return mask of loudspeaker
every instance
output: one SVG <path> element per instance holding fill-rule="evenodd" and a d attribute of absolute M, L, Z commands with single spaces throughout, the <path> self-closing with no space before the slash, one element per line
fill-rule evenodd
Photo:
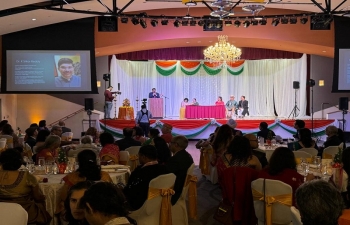
<path fill-rule="evenodd" d="M 90 110 L 94 110 L 94 107 L 93 98 L 85 98 L 85 111 Z"/>
<path fill-rule="evenodd" d="M 299 81 L 293 81 L 293 89 L 299 89 Z"/>
<path fill-rule="evenodd" d="M 311 20 L 310 25 L 310 29 L 313 30 L 330 30 L 331 28 L 331 23 L 333 20 L 333 16 L 331 15 L 326 15 L 320 16 L 316 15 L 318 16 L 311 16 L 310 19 Z"/>
<path fill-rule="evenodd" d="M 115 16 L 111 17 L 98 17 L 98 31 L 101 32 L 114 32 L 118 31 L 118 26 L 117 17 L 113 17 Z"/>
<path fill-rule="evenodd" d="M 339 110 L 348 110 L 348 101 L 349 101 L 348 97 L 340 97 L 339 100 Z"/>

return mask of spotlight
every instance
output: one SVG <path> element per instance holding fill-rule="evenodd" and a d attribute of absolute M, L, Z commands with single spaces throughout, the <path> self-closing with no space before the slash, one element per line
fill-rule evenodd
<path fill-rule="evenodd" d="M 199 20 L 198 23 L 199 26 L 204 26 L 204 21 L 203 20 Z"/>
<path fill-rule="evenodd" d="M 297 22 L 297 18 L 295 17 L 291 17 L 289 21 L 290 24 L 296 24 Z"/>
<path fill-rule="evenodd" d="M 250 21 L 247 20 L 243 22 L 244 27 L 247 28 L 250 26 Z"/>
<path fill-rule="evenodd" d="M 228 20 L 226 20 L 225 23 L 226 26 L 231 26 L 232 25 L 232 21 Z"/>
<path fill-rule="evenodd" d="M 235 27 L 240 27 L 241 23 L 239 20 L 236 20 L 234 23 Z"/>
<path fill-rule="evenodd" d="M 280 22 L 280 19 L 279 18 L 274 18 L 276 19 L 273 19 L 272 24 L 273 26 L 277 26 Z"/>
<path fill-rule="evenodd" d="M 330 17 L 325 19 L 324 24 L 324 26 L 328 26 L 333 20 L 333 18 L 331 15 Z"/>
<path fill-rule="evenodd" d="M 153 19 L 154 20 L 150 20 L 152 21 L 150 22 L 153 27 L 156 27 L 158 25 L 158 21 Z"/>
<path fill-rule="evenodd" d="M 311 87 L 315 86 L 315 80 L 311 79 L 310 79 L 307 81 L 307 85 Z"/>
<path fill-rule="evenodd" d="M 139 23 L 139 19 L 137 17 L 133 17 L 131 21 L 134 25 L 138 25 Z"/>
<path fill-rule="evenodd" d="M 123 17 L 122 19 L 121 17 L 121 23 L 128 23 L 128 18 L 127 17 Z"/>
<path fill-rule="evenodd" d="M 306 17 L 304 17 L 300 19 L 301 24 L 306 24 L 308 22 L 308 18 Z"/>
<path fill-rule="evenodd" d="M 215 27 L 219 29 L 222 28 L 223 24 L 221 20 L 219 21 L 217 21 L 215 25 Z"/>
<path fill-rule="evenodd" d="M 195 20 L 191 20 L 190 22 L 190 26 L 196 26 L 196 21 Z"/>
<path fill-rule="evenodd" d="M 168 20 L 164 19 L 162 21 L 161 19 L 161 24 L 164 25 L 168 25 Z"/>
<path fill-rule="evenodd" d="M 182 26 L 188 26 L 189 22 L 188 20 L 184 20 L 183 22 L 182 20 Z"/>
<path fill-rule="evenodd" d="M 288 24 L 288 22 L 289 22 L 287 17 L 283 17 L 282 19 L 281 17 L 281 24 Z"/>
<path fill-rule="evenodd" d="M 175 20 L 173 24 L 174 24 L 174 27 L 179 27 L 181 23 L 179 20 Z"/>
<path fill-rule="evenodd" d="M 146 27 L 147 29 L 147 24 L 145 20 L 144 19 L 140 19 L 140 23 L 141 27 L 145 29 Z"/>
<path fill-rule="evenodd" d="M 257 20 L 253 20 L 255 19 L 251 20 L 251 25 L 254 26 L 258 25 L 259 21 Z"/>
<path fill-rule="evenodd" d="M 259 21 L 260 26 L 261 25 L 266 25 L 267 24 L 267 20 L 265 18 Z"/>

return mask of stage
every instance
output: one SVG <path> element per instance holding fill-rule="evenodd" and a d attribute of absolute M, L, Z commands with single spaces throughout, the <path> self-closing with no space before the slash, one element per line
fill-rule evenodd
<path fill-rule="evenodd" d="M 227 123 L 227 119 L 185 119 L 181 120 L 177 119 L 150 119 L 151 127 L 160 129 L 163 126 L 164 122 L 173 126 L 172 135 L 183 135 L 190 139 L 206 139 L 215 129 L 217 127 Z M 259 124 L 264 121 L 268 123 L 270 129 L 274 131 L 276 135 L 279 135 L 283 138 L 290 138 L 296 133 L 293 127 L 295 119 L 274 119 L 261 119 L 245 118 L 243 119 L 237 119 L 237 129 L 242 131 L 244 133 L 257 133 L 259 130 Z M 123 138 L 122 132 L 123 128 L 130 127 L 130 128 L 135 126 L 135 120 L 127 120 L 114 119 L 110 120 L 100 120 L 100 124 L 101 130 L 106 130 L 111 133 L 117 138 Z M 335 120 L 313 120 L 313 128 L 314 136 L 324 136 L 326 127 L 330 125 L 334 125 L 338 127 L 338 122 Z M 307 128 L 312 129 L 312 120 L 304 120 Z"/>

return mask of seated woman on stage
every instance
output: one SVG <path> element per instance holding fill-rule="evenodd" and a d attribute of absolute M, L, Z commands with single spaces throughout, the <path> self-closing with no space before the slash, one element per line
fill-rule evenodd
<path fill-rule="evenodd" d="M 17 203 L 21 205 L 28 213 L 28 224 L 46 224 L 51 221 L 51 217 L 46 210 L 45 197 L 42 193 L 39 187 L 38 180 L 31 174 L 26 170 L 18 171 L 24 161 L 20 152 L 14 149 L 8 149 L 0 154 L 0 165 L 2 166 L 2 170 L 0 170 L 0 202 Z"/>
<path fill-rule="evenodd" d="M 220 96 L 219 95 L 217 102 L 216 100 L 215 105 L 224 105 L 226 104 L 222 101 L 222 97 Z"/>
<path fill-rule="evenodd" d="M 183 119 L 185 118 L 185 114 L 186 106 L 191 104 L 188 102 L 188 98 L 184 98 L 184 99 L 181 103 L 180 114 L 180 118 L 178 119 Z"/>
<path fill-rule="evenodd" d="M 102 148 L 99 154 L 99 155 L 101 162 L 108 162 L 108 164 L 118 164 L 119 162 L 119 152 L 120 152 L 119 148 L 115 143 L 114 145 L 114 140 L 113 135 L 107 132 L 105 132 L 100 135 L 100 142 L 102 146 Z"/>

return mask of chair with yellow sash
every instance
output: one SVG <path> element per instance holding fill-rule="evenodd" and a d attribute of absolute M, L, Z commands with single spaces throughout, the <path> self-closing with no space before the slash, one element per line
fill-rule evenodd
<path fill-rule="evenodd" d="M 138 153 L 141 146 L 132 146 L 130 147 L 125 149 L 125 151 L 129 152 L 129 154 L 130 156 L 128 165 L 130 166 L 130 170 L 133 171 L 139 164 Z"/>
<path fill-rule="evenodd" d="M 188 225 L 188 217 L 186 205 L 186 200 L 187 194 L 188 192 L 189 210 L 189 217 L 192 219 L 196 219 L 197 209 L 197 189 L 196 185 L 197 181 L 197 177 L 196 177 L 192 175 L 194 168 L 195 164 L 192 164 L 187 171 L 187 175 L 185 183 L 180 197 L 176 203 L 176 204 L 172 206 L 172 221 L 173 225 L 179 224 L 184 225 Z"/>
<path fill-rule="evenodd" d="M 293 192 L 291 186 L 280 181 L 276 180 L 265 179 L 259 178 L 251 183 L 252 192 L 253 196 L 255 213 L 258 219 L 258 225 L 290 225 L 292 220 L 290 207 L 292 206 L 292 200 Z M 264 222 L 266 218 L 266 223 Z"/>
<path fill-rule="evenodd" d="M 211 145 L 209 145 L 205 147 L 202 147 L 200 151 L 201 151 L 199 167 L 201 170 L 201 172 L 206 178 L 208 180 L 213 184 L 216 184 L 218 181 L 217 169 L 215 165 L 214 168 L 210 163 L 210 158 L 211 158 L 214 151 Z"/>
<path fill-rule="evenodd" d="M 140 209 L 131 212 L 130 217 L 136 220 L 138 225 L 172 225 L 171 204 L 171 197 L 174 193 L 173 187 L 175 182 L 176 177 L 172 172 L 171 174 L 161 175 L 151 180 L 149 184 L 148 198 Z"/>
<path fill-rule="evenodd" d="M 293 225 L 303 225 L 301 221 L 301 217 L 298 209 L 297 209 L 293 206 L 291 207 L 292 221 Z"/>
<path fill-rule="evenodd" d="M 339 146 L 328 146 L 330 147 L 326 147 L 323 151 L 323 153 L 322 158 L 329 159 L 333 159 L 336 154 L 337 154 L 339 150 Z"/>
<path fill-rule="evenodd" d="M 128 165 L 130 156 L 129 157 L 129 152 L 125 151 L 120 151 L 120 153 L 119 164 L 124 165 Z"/>
<path fill-rule="evenodd" d="M 293 153 L 296 159 L 297 164 L 300 164 L 301 160 L 302 158 L 303 160 L 303 158 L 307 160 L 307 162 L 311 163 L 312 155 L 306 152 L 304 152 L 299 150 L 297 151 L 293 151 Z"/>
<path fill-rule="evenodd" d="M 13 137 L 9 135 L 0 135 L 0 138 L 5 138 L 6 140 L 7 149 L 8 148 L 13 148 L 14 147 L 13 142 Z"/>
<path fill-rule="evenodd" d="M 311 156 L 317 156 L 318 152 L 319 151 L 314 148 L 302 148 L 296 151 L 301 151 L 309 153 Z"/>

